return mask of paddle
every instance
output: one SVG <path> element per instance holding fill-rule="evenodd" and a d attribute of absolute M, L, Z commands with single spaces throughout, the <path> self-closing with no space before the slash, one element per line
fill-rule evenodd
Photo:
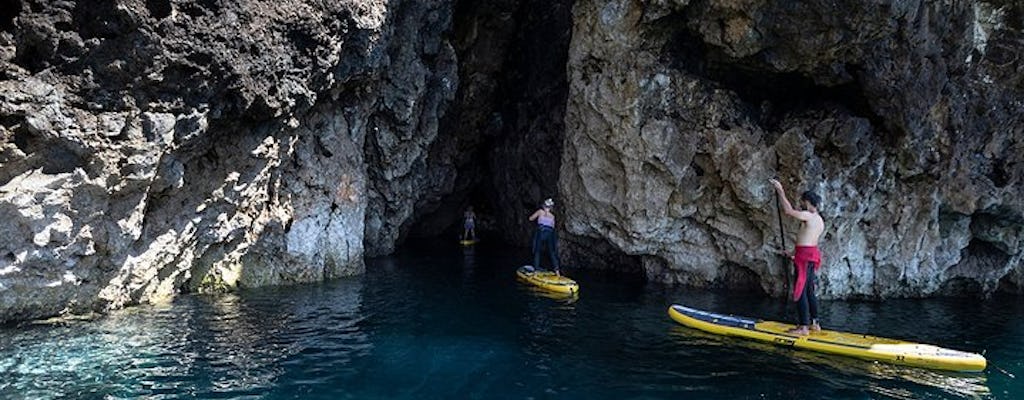
<path fill-rule="evenodd" d="M 784 260 L 783 268 L 785 275 L 785 284 L 786 290 L 782 298 L 783 315 L 785 315 L 785 310 L 788 303 L 788 299 L 792 283 L 792 279 L 790 270 Z M 779 197 L 779 193 L 775 190 L 775 196 L 777 207 L 777 212 L 780 235 L 781 249 L 784 253 L 786 248 L 784 233 L 782 214 L 781 201 Z"/>

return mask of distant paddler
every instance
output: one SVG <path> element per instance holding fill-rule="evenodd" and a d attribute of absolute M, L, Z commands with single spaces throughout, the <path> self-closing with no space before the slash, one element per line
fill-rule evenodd
<path fill-rule="evenodd" d="M 464 216 L 463 220 L 464 224 L 464 229 L 462 237 L 463 242 L 476 242 L 475 221 L 475 214 L 472 206 L 469 206 L 464 212 Z"/>

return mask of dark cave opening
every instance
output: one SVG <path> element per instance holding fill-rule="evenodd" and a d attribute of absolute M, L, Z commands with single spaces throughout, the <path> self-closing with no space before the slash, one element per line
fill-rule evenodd
<path fill-rule="evenodd" d="M 677 29 L 668 42 L 665 54 L 668 63 L 674 67 L 709 80 L 734 93 L 749 106 L 748 111 L 761 126 L 770 132 L 776 130 L 783 119 L 792 114 L 831 106 L 841 108 L 858 117 L 866 118 L 876 127 L 885 126 L 883 119 L 873 111 L 861 85 L 856 78 L 858 67 L 854 65 L 841 66 L 850 75 L 839 84 L 829 85 L 816 82 L 814 78 L 797 71 L 787 72 L 775 71 L 757 55 L 741 59 L 736 59 L 707 44 L 693 33 L 685 29 Z M 665 24 L 685 25 L 678 19 L 684 16 L 667 17 Z"/>
<path fill-rule="evenodd" d="M 459 60 L 460 85 L 455 102 L 443 121 L 441 132 L 451 132 L 460 151 L 469 152 L 457 169 L 459 176 L 455 190 L 416 218 L 406 239 L 431 237 L 458 238 L 463 232 L 463 211 L 470 206 L 474 207 L 478 237 L 486 242 L 529 248 L 535 227 L 528 219 L 546 197 L 555 199 L 556 220 L 565 215 L 558 197 L 558 181 L 562 155 L 566 106 L 569 86 L 566 66 L 572 29 L 572 1 L 502 0 L 483 2 L 461 0 L 456 5 L 452 40 Z M 570 235 L 561 229 L 559 235 L 560 258 L 565 265 L 620 271 L 640 279 L 644 277 L 640 257 L 626 254 L 604 239 Z"/>
<path fill-rule="evenodd" d="M 976 237 L 971 239 L 967 247 L 961 250 L 961 261 L 948 272 L 952 277 L 944 282 L 940 288 L 939 292 L 948 296 L 965 296 L 974 297 L 991 295 L 993 290 L 999 290 L 999 287 L 987 287 L 977 280 L 961 276 L 985 276 L 990 272 L 1004 268 L 1012 257 L 997 245 L 988 241 Z"/>
<path fill-rule="evenodd" d="M 456 3 L 451 37 L 459 62 L 460 85 L 451 109 L 441 122 L 441 129 L 464 155 L 456 167 L 458 177 L 453 192 L 424 207 L 412 224 L 407 238 L 436 236 L 455 237 L 462 233 L 463 210 L 472 205 L 477 216 L 478 235 L 486 239 L 526 247 L 532 230 L 526 220 L 544 198 L 557 198 L 557 182 L 562 149 L 563 122 L 568 84 L 565 68 L 572 25 L 572 1 L 504 0 L 481 2 L 463 0 Z"/>

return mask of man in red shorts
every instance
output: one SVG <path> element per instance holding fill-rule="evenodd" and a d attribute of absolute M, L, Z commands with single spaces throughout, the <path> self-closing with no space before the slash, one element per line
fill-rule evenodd
<path fill-rule="evenodd" d="M 783 211 L 786 215 L 802 221 L 801 227 L 798 233 L 793 258 L 796 276 L 792 298 L 797 304 L 799 315 L 799 326 L 787 333 L 801 336 L 808 335 L 812 330 L 817 332 L 821 329 L 817 319 L 817 301 L 815 293 L 815 273 L 821 264 L 821 256 L 818 246 L 819 237 L 824 230 L 824 222 L 817 210 L 820 204 L 820 197 L 812 191 L 805 191 L 800 198 L 801 211 L 794 209 L 791 205 L 780 182 L 770 178 L 770 182 L 778 193 Z"/>

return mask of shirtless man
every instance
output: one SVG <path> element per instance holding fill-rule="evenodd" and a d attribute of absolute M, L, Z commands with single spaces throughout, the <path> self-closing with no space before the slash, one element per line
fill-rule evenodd
<path fill-rule="evenodd" d="M 807 191 L 802 194 L 799 202 L 801 210 L 794 209 L 788 199 L 780 182 L 775 179 L 769 179 L 778 194 L 781 205 L 785 214 L 802 222 L 796 241 L 796 246 L 792 257 L 796 273 L 796 279 L 792 296 L 794 302 L 796 302 L 799 314 L 799 326 L 787 333 L 803 336 L 821 329 L 817 319 L 817 301 L 815 293 L 815 273 L 821 264 L 821 256 L 818 246 L 819 238 L 824 230 L 824 222 L 818 211 L 820 203 L 820 197 L 812 191 Z"/>

